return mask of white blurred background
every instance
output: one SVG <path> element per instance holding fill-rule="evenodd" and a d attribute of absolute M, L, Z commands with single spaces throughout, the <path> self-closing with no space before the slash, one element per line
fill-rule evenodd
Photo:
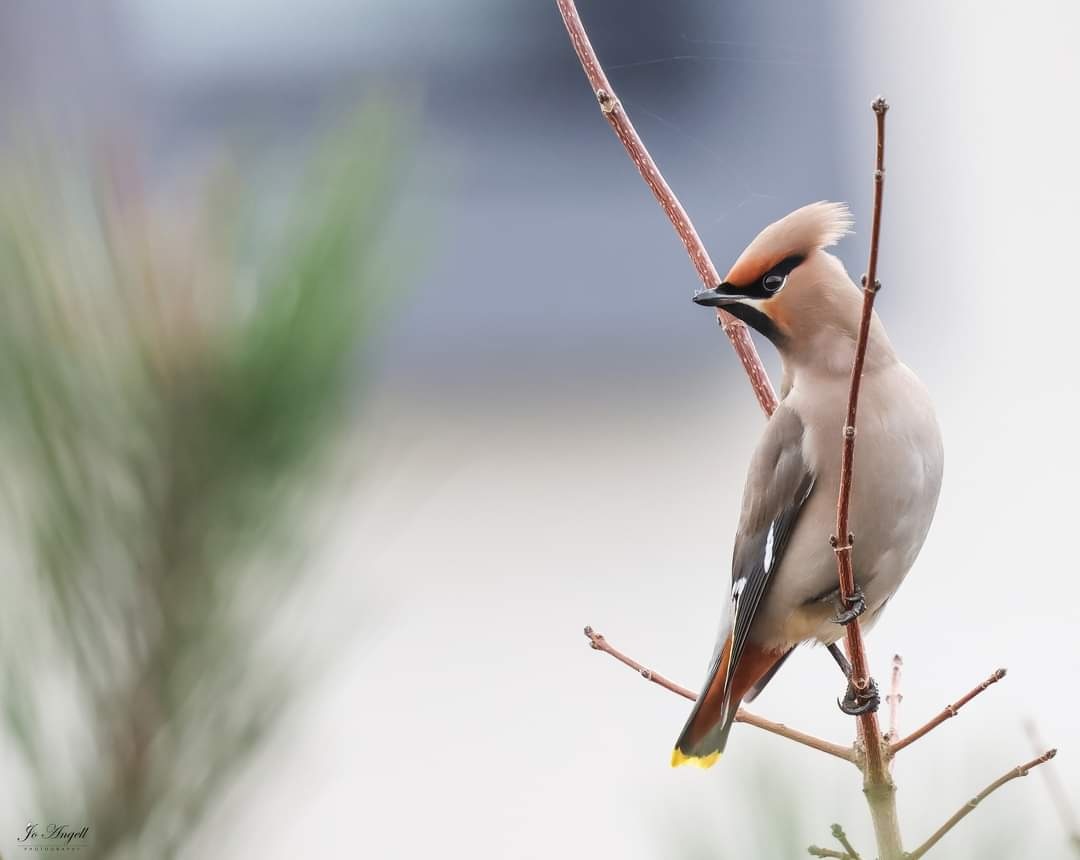
<path fill-rule="evenodd" d="M 740 725 L 720 766 L 702 773 L 666 765 L 689 705 L 589 649 L 580 629 L 590 623 L 637 659 L 691 688 L 699 685 L 718 625 L 745 467 L 763 419 L 713 316 L 690 303 L 697 279 L 671 229 L 598 113 L 552 2 L 311 0 L 302 5 L 221 0 L 118 0 L 56 4 L 6 0 L 0 5 L 0 108 L 10 131 L 28 114 L 67 129 L 117 123 L 138 136 L 162 185 L 235 136 L 287 163 L 291 147 L 361 95 L 379 88 L 421 99 L 419 163 L 407 193 L 423 275 L 383 333 L 368 420 L 357 440 L 363 479 L 319 556 L 331 595 L 317 616 L 288 622 L 297 638 L 342 622 L 334 605 L 362 605 L 349 651 L 310 686 L 251 773 L 215 809 L 188 856 L 292 858 L 333 850 L 348 856 L 484 858 L 758 856 L 771 823 L 760 796 L 798 799 L 797 844 L 824 843 L 835 819 L 868 851 L 872 842 L 854 769 Z M 985 783 L 1034 754 L 1020 724 L 1029 717 L 1061 752 L 1054 765 L 1080 805 L 1077 710 L 1080 571 L 1074 550 L 1077 394 L 1073 330 L 1080 308 L 1072 260 L 1076 234 L 1080 8 L 1073 2 L 831 3 L 580 0 L 579 9 L 625 106 L 697 225 L 721 272 L 764 224 L 817 198 L 850 201 L 858 226 L 838 251 L 856 279 L 866 263 L 873 146 L 872 98 L 882 92 L 891 103 L 879 310 L 899 351 L 933 391 L 946 438 L 946 479 L 936 522 L 916 568 L 869 641 L 875 674 L 884 683 L 893 652 L 905 658 L 902 730 L 913 728 L 1002 665 L 1010 676 L 896 762 L 906 839 L 914 846 Z M 1065 837 L 1039 775 L 1006 787 L 947 839 L 942 856 L 968 856 L 993 841 L 1009 856 L 1065 857 Z M 853 732 L 833 702 L 843 684 L 824 652 L 806 649 L 790 660 L 753 710 L 840 742 Z M 20 820 L 19 798 L 5 799 L 4 819 Z"/>

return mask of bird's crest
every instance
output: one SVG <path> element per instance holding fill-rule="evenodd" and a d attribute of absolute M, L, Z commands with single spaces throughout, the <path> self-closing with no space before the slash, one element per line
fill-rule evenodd
<path fill-rule="evenodd" d="M 739 286 L 751 284 L 780 261 L 792 256 L 805 256 L 816 250 L 834 245 L 845 235 L 852 232 L 853 220 L 846 204 L 821 201 L 801 207 L 763 229 L 743 252 L 723 281 Z"/>

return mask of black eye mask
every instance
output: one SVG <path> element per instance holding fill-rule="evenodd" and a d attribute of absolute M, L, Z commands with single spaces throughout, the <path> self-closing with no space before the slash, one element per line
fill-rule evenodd
<path fill-rule="evenodd" d="M 721 288 L 726 287 L 732 294 L 737 293 L 746 298 L 766 300 L 777 294 L 785 286 L 788 275 L 806 259 L 801 255 L 793 255 L 786 258 L 774 266 L 767 272 L 754 284 L 743 287 L 722 284 Z"/>
<path fill-rule="evenodd" d="M 805 256 L 793 255 L 784 259 L 761 276 L 755 283 L 745 286 L 736 285 L 724 282 L 712 291 L 705 291 L 694 298 L 699 304 L 720 305 L 728 312 L 756 330 L 778 346 L 783 342 L 784 336 L 772 320 L 763 312 L 742 301 L 746 299 L 763 300 L 770 299 L 782 290 L 790 273 L 805 260 Z M 720 297 L 719 301 L 711 300 L 712 295 Z"/>

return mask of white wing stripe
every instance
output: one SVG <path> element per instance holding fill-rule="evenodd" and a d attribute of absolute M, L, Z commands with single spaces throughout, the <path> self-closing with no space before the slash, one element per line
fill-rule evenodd
<path fill-rule="evenodd" d="M 767 575 L 771 570 L 774 559 L 773 554 L 776 521 L 774 520 L 770 525 L 764 551 L 764 571 Z"/>

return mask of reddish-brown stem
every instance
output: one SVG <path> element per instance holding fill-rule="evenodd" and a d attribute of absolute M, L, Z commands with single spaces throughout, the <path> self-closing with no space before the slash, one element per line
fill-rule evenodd
<path fill-rule="evenodd" d="M 609 82 L 589 39 L 573 0 L 557 0 L 558 7 L 571 41 L 604 117 L 608 122 L 680 237 L 703 284 L 710 288 L 717 286 L 721 279 L 687 213 L 666 181 L 637 132 Z M 776 409 L 777 401 L 774 390 L 745 324 L 722 309 L 717 307 L 717 319 L 732 345 L 749 379 L 759 404 L 768 417 Z"/>
<path fill-rule="evenodd" d="M 585 626 L 584 633 L 589 640 L 592 648 L 608 654 L 641 675 L 645 679 L 652 682 L 693 702 L 697 697 L 692 691 L 673 682 L 639 663 L 612 646 L 602 634 L 595 632 L 591 626 Z"/>
<path fill-rule="evenodd" d="M 844 424 L 840 482 L 837 505 L 836 531 L 830 540 L 836 555 L 841 598 L 847 608 L 854 606 L 855 583 L 852 559 L 854 536 L 848 531 L 859 394 L 873 312 L 874 298 L 880 286 L 876 279 L 884 181 L 885 115 L 889 105 L 880 97 L 872 105 L 876 120 L 876 165 L 874 175 L 874 200 L 868 270 L 863 280 L 863 306 L 851 375 L 846 420 Z M 888 762 L 876 713 L 871 711 L 858 717 L 860 734 L 864 749 L 864 788 L 873 821 L 881 860 L 901 860 L 903 853 L 895 802 L 895 787 L 888 772 Z M 866 690 L 871 683 L 867 656 L 857 618 L 845 627 L 845 642 L 852 668 L 851 680 L 857 690 Z"/>
<path fill-rule="evenodd" d="M 961 708 L 992 685 L 1003 679 L 1006 675 L 1006 669 L 1002 668 L 997 670 L 985 680 L 955 702 L 947 706 L 938 714 L 925 724 L 908 735 L 892 743 L 889 748 L 890 755 L 894 755 L 911 744 L 918 740 L 945 721 L 956 716 Z"/>
<path fill-rule="evenodd" d="M 1012 780 L 1027 775 L 1029 771 L 1042 764 L 1046 763 L 1056 755 L 1056 749 L 1051 749 L 1029 762 L 1011 770 L 993 782 L 965 804 L 922 844 L 912 852 L 906 856 L 905 860 L 919 860 L 932 848 L 955 826 L 993 792 Z"/>
<path fill-rule="evenodd" d="M 853 748 L 835 744 L 750 713 L 740 707 L 734 721 L 750 725 L 844 760 L 851 762 L 855 761 Z M 603 635 L 596 632 L 590 627 L 585 627 L 584 632 L 592 648 L 608 654 L 632 669 L 646 679 L 666 689 L 691 701 L 696 701 L 696 695 L 690 690 L 675 683 L 639 663 L 612 646 Z"/>

